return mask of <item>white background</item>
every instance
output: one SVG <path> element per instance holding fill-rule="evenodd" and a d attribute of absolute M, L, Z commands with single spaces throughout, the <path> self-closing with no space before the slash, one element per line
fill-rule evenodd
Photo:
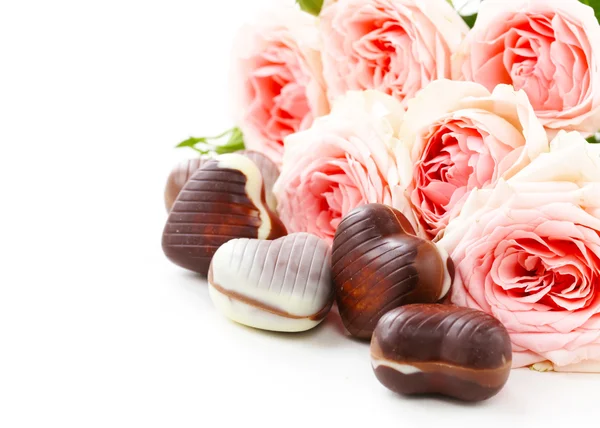
<path fill-rule="evenodd" d="M 496 398 L 476 406 L 435 399 L 408 399 L 396 396 L 378 384 L 370 368 L 367 345 L 346 338 L 336 317 L 332 315 L 318 330 L 298 335 L 280 335 L 250 330 L 227 321 L 212 309 L 204 282 L 171 264 L 161 255 L 160 240 L 165 217 L 162 194 L 166 176 L 176 160 L 193 154 L 171 150 L 174 144 L 190 135 L 214 134 L 230 126 L 227 104 L 227 72 L 232 36 L 243 21 L 255 16 L 259 8 L 278 1 L 258 0 L 151 0 L 55 1 L 0 0 L 0 427 L 82 427 L 361 426 L 442 427 L 517 426 L 596 426 L 600 393 L 600 375 L 539 374 L 525 370 L 514 371 L 507 387 Z"/>

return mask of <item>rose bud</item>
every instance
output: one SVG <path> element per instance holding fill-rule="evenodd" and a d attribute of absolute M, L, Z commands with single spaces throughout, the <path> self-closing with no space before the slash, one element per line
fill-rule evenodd
<path fill-rule="evenodd" d="M 186 160 L 178 164 L 171 172 L 168 179 L 165 191 L 165 205 L 169 213 L 177 197 L 184 186 L 193 174 L 205 164 L 211 158 L 204 156 L 203 157 Z M 258 152 L 254 151 L 240 151 L 239 154 L 242 154 L 254 161 L 261 173 L 264 181 L 267 203 L 272 210 L 276 210 L 277 204 L 276 199 L 273 193 L 273 186 L 279 176 L 279 169 L 275 163 L 265 156 Z"/>
<path fill-rule="evenodd" d="M 212 260 L 208 278 L 210 297 L 217 308 L 227 317 L 239 323 L 252 327 L 272 331 L 295 332 L 308 330 L 318 325 L 328 313 L 333 303 L 333 291 L 331 283 L 331 251 L 328 244 L 314 235 L 298 233 L 273 241 L 246 239 L 231 240 L 219 248 Z"/>
<path fill-rule="evenodd" d="M 450 289 L 451 281 L 445 253 L 440 252 L 434 243 L 415 236 L 409 221 L 398 211 L 382 204 L 368 204 L 360 207 L 350 212 L 340 223 L 333 242 L 332 265 L 333 282 L 340 314 L 344 325 L 351 335 L 363 339 L 370 339 L 379 318 L 391 309 L 411 303 L 435 303 L 444 297 Z"/>
<path fill-rule="evenodd" d="M 245 156 L 238 154 L 226 154 L 207 162 L 201 169 L 197 170 L 185 185 L 177 198 L 169 216 L 163 235 L 163 249 L 167 257 L 176 264 L 187 269 L 206 275 L 213 255 L 222 244 L 234 238 L 274 239 L 286 235 L 286 229 L 279 219 L 267 206 L 262 176 L 256 164 Z"/>
<path fill-rule="evenodd" d="M 506 329 L 497 319 L 481 311 L 447 305 L 417 304 L 391 310 L 381 318 L 375 330 L 371 344 L 372 366 L 379 381 L 392 391 L 403 394 L 428 394 L 435 393 L 467 401 L 481 401 L 496 395 L 506 384 L 511 370 L 512 352 L 510 338 Z"/>

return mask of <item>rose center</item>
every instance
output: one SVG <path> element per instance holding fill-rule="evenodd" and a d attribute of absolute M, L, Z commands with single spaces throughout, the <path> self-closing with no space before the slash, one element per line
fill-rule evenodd
<path fill-rule="evenodd" d="M 505 257 L 500 261 L 496 261 L 494 273 L 499 284 L 511 298 L 521 302 L 534 305 L 534 308 L 541 310 L 571 310 L 584 308 L 591 304 L 596 295 L 599 279 L 598 270 L 591 267 L 590 263 L 595 266 L 600 266 L 598 258 L 593 254 L 582 253 L 583 245 L 568 241 L 560 241 L 549 239 L 541 240 L 528 239 L 520 241 L 513 242 L 513 246 L 504 251 Z"/>
<path fill-rule="evenodd" d="M 396 22 L 382 19 L 378 19 L 369 23 L 369 25 L 363 23 L 360 27 L 361 36 L 355 39 L 354 48 L 357 55 L 356 64 L 369 67 L 373 82 L 368 85 L 391 95 L 403 96 L 400 74 L 404 72 L 407 64 L 410 64 L 410 59 L 406 56 L 413 54 L 404 48 L 410 46 L 409 37 L 404 28 Z M 366 64 L 362 63 L 364 59 L 368 60 Z"/>
<path fill-rule="evenodd" d="M 526 16 L 518 15 L 511 23 L 511 27 L 504 39 L 504 48 L 502 60 L 507 73 L 510 77 L 510 83 L 518 90 L 525 90 L 535 110 L 539 112 L 560 112 L 577 105 L 581 102 L 581 96 L 589 85 L 589 60 L 585 48 L 578 43 L 585 43 L 585 38 L 579 38 L 580 28 L 562 16 Z"/>
<path fill-rule="evenodd" d="M 417 189 L 422 192 L 423 199 L 431 204 L 430 208 L 436 213 L 441 215 L 445 213 L 450 205 L 461 199 L 473 187 L 483 187 L 490 182 L 494 168 L 480 168 L 480 172 L 476 174 L 476 169 L 489 161 L 489 155 L 485 150 L 483 137 L 478 130 L 463 123 L 449 123 L 439 129 L 429 138 L 427 147 L 422 158 L 417 167 L 416 184 Z"/>

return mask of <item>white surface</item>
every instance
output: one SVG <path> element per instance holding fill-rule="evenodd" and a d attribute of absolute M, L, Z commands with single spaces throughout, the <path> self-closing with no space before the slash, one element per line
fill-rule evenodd
<path fill-rule="evenodd" d="M 475 407 L 447 401 L 403 399 L 382 388 L 373 376 L 366 346 L 343 337 L 335 316 L 313 331 L 297 335 L 272 334 L 241 327 L 220 316 L 211 305 L 206 284 L 171 264 L 161 255 L 160 240 L 165 215 L 161 193 L 169 168 L 178 159 L 192 153 L 171 151 L 172 145 L 192 134 L 216 134 L 227 126 L 226 65 L 232 35 L 243 19 L 255 15 L 254 5 L 277 2 L 240 0 L 203 0 L 5 1 L 0 6 L 0 188 L 2 199 L 0 238 L 0 427 L 233 427 L 238 426 L 291 427 L 376 427 L 385 422 L 397 427 L 562 426 L 597 426 L 600 376 L 514 372 L 506 389 L 496 398 Z"/>

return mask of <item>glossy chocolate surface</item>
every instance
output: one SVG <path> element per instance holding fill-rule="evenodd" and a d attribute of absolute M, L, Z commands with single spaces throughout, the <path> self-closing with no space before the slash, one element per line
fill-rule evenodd
<path fill-rule="evenodd" d="M 208 157 L 200 157 L 184 161 L 176 165 L 171 172 L 168 178 L 165 190 L 165 205 L 168 213 L 170 211 L 177 197 L 187 182 L 197 170 L 211 159 Z M 254 162 L 261 172 L 264 181 L 266 202 L 271 209 L 275 210 L 277 206 L 276 198 L 273 193 L 273 187 L 279 176 L 280 172 L 276 164 L 263 154 L 255 151 L 242 151 L 238 153 L 250 158 Z"/>
<path fill-rule="evenodd" d="M 403 305 L 414 303 L 435 303 L 445 295 L 445 286 L 448 281 L 445 263 L 434 244 L 410 234 L 414 232 L 407 219 L 398 211 L 380 204 L 370 204 L 358 208 L 349 213 L 339 225 L 333 242 L 332 271 L 336 298 L 342 320 L 347 330 L 357 338 L 370 339 L 379 318 L 390 310 Z"/>
<path fill-rule="evenodd" d="M 219 247 L 231 239 L 246 238 L 274 239 L 286 235 L 286 229 L 276 215 L 266 207 L 264 186 L 260 192 L 260 198 L 255 198 L 247 193 L 247 181 L 252 180 L 262 186 L 256 165 L 252 170 L 258 176 L 246 176 L 244 170 L 224 167 L 219 160 L 211 160 L 193 174 L 178 196 L 173 206 L 164 230 L 162 243 L 165 254 L 175 264 L 207 276 L 211 259 Z M 241 155 L 226 155 L 229 160 L 241 161 L 244 165 L 253 163 Z"/>
<path fill-rule="evenodd" d="M 480 311 L 448 305 L 417 304 L 406 306 L 390 311 L 380 319 L 371 341 L 371 354 L 374 371 L 380 382 L 393 391 L 403 394 L 440 394 L 467 401 L 481 401 L 496 395 L 504 386 L 510 374 L 512 358 L 512 350 L 510 338 L 504 326 L 495 318 Z"/>

